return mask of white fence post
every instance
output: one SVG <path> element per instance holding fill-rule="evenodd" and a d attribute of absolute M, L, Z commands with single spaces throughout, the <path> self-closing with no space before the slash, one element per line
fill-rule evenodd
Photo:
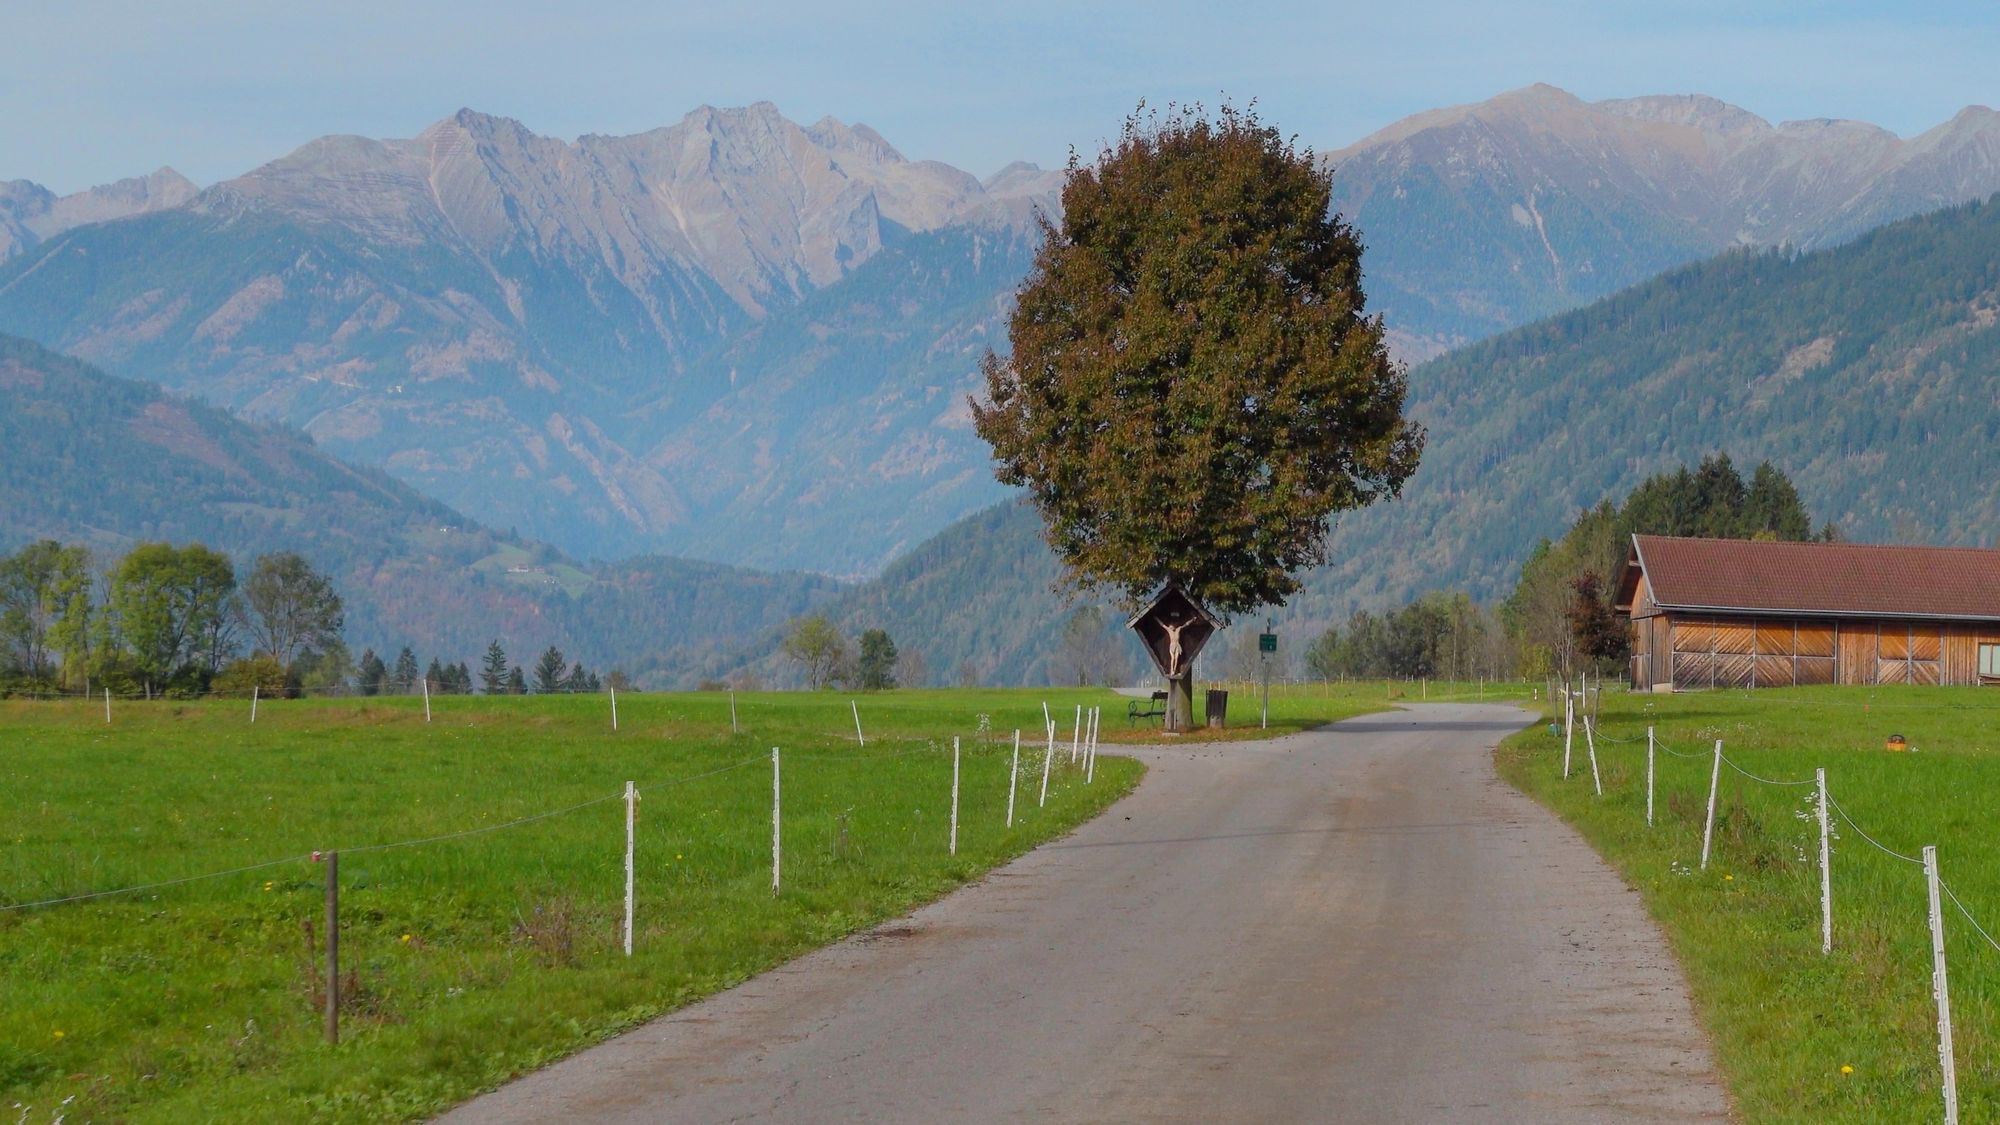
<path fill-rule="evenodd" d="M 249 721 L 253 724 L 256 720 L 261 685 L 253 685 L 253 695 Z"/>
<path fill-rule="evenodd" d="M 772 832 L 772 891 L 775 896 L 780 890 L 781 853 L 780 786 L 780 763 L 779 748 L 773 747 L 771 752 L 773 773 Z"/>
<path fill-rule="evenodd" d="M 1080 748 L 1080 738 L 1082 726 L 1082 709 L 1080 703 L 1076 708 L 1070 761 L 1072 765 L 1076 764 Z"/>
<path fill-rule="evenodd" d="M 1819 863 L 1822 915 L 1822 954 L 1830 954 L 1832 949 L 1832 923 L 1830 865 L 1830 849 L 1826 771 L 1823 767 L 1816 769 L 1817 799 L 1817 816 L 1819 832 Z"/>
<path fill-rule="evenodd" d="M 1574 699 L 1566 687 L 1565 693 L 1563 777 L 1566 781 L 1569 777 L 1571 770 L 1574 715 Z"/>
<path fill-rule="evenodd" d="M 111 704 L 111 695 L 107 686 L 104 690 L 104 698 L 105 720 L 107 725 L 111 723 L 112 719 Z"/>
<path fill-rule="evenodd" d="M 1647 807 L 1646 822 L 1650 828 L 1654 823 L 1655 789 L 1655 754 L 1656 750 L 1654 728 L 1649 725 L 1647 748 Z"/>
<path fill-rule="evenodd" d="M 426 723 L 430 723 L 432 720 L 431 703 L 427 677 L 423 677 L 421 681 L 423 688 L 423 698 Z"/>
<path fill-rule="evenodd" d="M 632 956 L 635 901 L 634 885 L 635 863 L 634 849 L 637 793 L 634 781 L 628 781 L 625 790 L 625 825 L 626 833 L 624 867 L 624 914 L 622 935 L 624 954 L 628 957 Z"/>
<path fill-rule="evenodd" d="M 1933 958 L 1933 991 L 1937 1009 L 1938 1047 L 1940 1061 L 1946 1125 L 1958 1125 L 1958 1110 L 1954 1059 L 1938 866 L 1935 846 L 1924 846 L 1922 853 L 1928 892 L 1929 921 Z"/>
<path fill-rule="evenodd" d="M 1700 867 L 1704 870 L 1707 868 L 1710 858 L 1720 772 L 1722 761 L 1723 742 L 1719 739 L 1715 741 L 1711 786 L 1708 799 Z"/>
<path fill-rule="evenodd" d="M 1601 779 L 1594 744 L 1594 723 L 1587 714 L 1584 720 L 1584 728 L 1586 735 L 1588 757 L 1592 772 L 1595 795 L 1601 798 L 1602 794 Z"/>
<path fill-rule="evenodd" d="M 1020 743 L 1020 731 L 1018 727 L 1014 732 L 1012 762 L 1010 770 L 1010 781 L 1006 825 L 1011 829 L 1014 821 L 1016 796 L 1018 785 L 1018 774 Z"/>
<path fill-rule="evenodd" d="M 739 733 L 738 727 L 736 697 L 732 688 L 729 693 L 732 733 L 733 735 Z"/>
<path fill-rule="evenodd" d="M 1101 708 L 1093 708 L 1088 748 L 1086 752 L 1086 784 L 1094 783 L 1094 768 L 1097 755 L 1098 738 L 1101 721 Z"/>
<path fill-rule="evenodd" d="M 851 700 L 851 707 L 853 711 L 854 721 L 857 734 L 857 741 L 861 748 L 865 748 L 865 738 L 863 735 L 861 723 L 858 713 L 858 702 Z"/>
<path fill-rule="evenodd" d="M 955 735 L 953 749 L 953 763 L 951 797 L 949 846 L 948 853 L 955 856 L 958 831 L 959 798 L 960 782 L 960 739 Z"/>
<path fill-rule="evenodd" d="M 1052 722 L 1046 727 L 1047 739 L 1047 747 L 1045 751 L 1038 808 L 1045 806 L 1052 758 L 1055 750 L 1055 728 Z"/>
<path fill-rule="evenodd" d="M 610 706 L 611 725 L 614 732 L 618 730 L 618 720 L 616 694 L 615 685 L 608 687 L 609 694 Z"/>

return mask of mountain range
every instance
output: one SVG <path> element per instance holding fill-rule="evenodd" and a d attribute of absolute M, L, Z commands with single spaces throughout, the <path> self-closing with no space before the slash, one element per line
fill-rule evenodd
<path fill-rule="evenodd" d="M 297 550 L 333 579 L 346 604 L 347 638 L 357 655 L 365 646 L 392 653 L 407 643 L 428 657 L 475 662 L 489 641 L 498 638 L 523 665 L 550 644 L 600 670 L 618 666 L 651 685 L 692 682 L 752 638 L 831 599 L 839 587 L 820 575 L 764 573 L 670 558 L 640 557 L 613 563 L 581 563 L 548 546 L 487 528 L 377 470 L 347 465 L 319 450 L 309 437 L 278 423 L 249 423 L 211 406 L 108 374 L 24 340 L 0 337 L 0 553 L 42 537 L 89 546 L 106 567 L 139 541 L 201 542 L 232 555 L 242 576 L 258 553 Z"/>
<path fill-rule="evenodd" d="M 1004 346 L 1004 314 L 1036 246 L 1035 211 L 1057 208 L 1061 174 L 1016 164 L 986 178 L 902 155 L 870 128 L 827 120 L 801 127 L 762 103 L 738 110 L 699 109 L 675 125 L 627 137 L 543 138 L 512 121 L 463 110 L 408 140 L 325 137 L 261 168 L 197 192 L 169 173 L 61 199 L 16 181 L 0 209 L 0 328 L 243 414 L 302 426 L 330 453 L 384 470 L 474 518 L 591 559 L 659 551 L 743 564 L 865 577 L 962 516 L 1003 498 L 963 409 L 984 349 Z M 1831 246 L 1880 222 L 2000 190 L 2000 116 L 1976 107 L 1911 140 L 1854 122 L 1771 123 L 1709 98 L 1666 97 L 1587 102 L 1545 85 L 1414 117 L 1330 153 L 1337 206 L 1363 233 L 1370 294 L 1404 355 L 1417 359 L 1592 300 L 1670 268 L 1737 245 Z"/>

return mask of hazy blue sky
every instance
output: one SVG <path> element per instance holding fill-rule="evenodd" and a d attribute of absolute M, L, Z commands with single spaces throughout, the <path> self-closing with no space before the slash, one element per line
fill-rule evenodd
<path fill-rule="evenodd" d="M 347 2 L 309 5 L 273 0 L 5 1 L 0 22 L 0 179 L 31 178 L 63 192 L 170 164 L 204 184 L 244 171 L 322 133 L 408 136 L 463 105 L 519 119 L 542 134 L 629 133 L 675 121 L 693 106 L 771 100 L 796 121 L 830 116 L 872 124 L 910 157 L 942 159 L 983 175 L 1016 158 L 1059 164 L 1072 143 L 1090 150 L 1138 100 L 1257 98 L 1271 121 L 1320 148 L 1336 148 L 1405 114 L 1545 80 L 1588 98 L 1700 91 L 1772 118 L 1854 117 L 1910 135 L 1943 121 L 1964 104 L 2000 102 L 2000 7 L 1992 3 L 1769 3 L 1669 0 L 1640 4 L 1470 0 L 1235 4 L 1047 2 L 1032 0 L 965 6 L 934 2 L 710 3 Z"/>

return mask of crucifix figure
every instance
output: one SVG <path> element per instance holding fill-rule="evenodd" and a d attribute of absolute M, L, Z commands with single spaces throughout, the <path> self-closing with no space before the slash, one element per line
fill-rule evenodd
<path fill-rule="evenodd" d="M 1168 677 L 1177 677 L 1180 672 L 1183 652 L 1180 634 L 1186 623 L 1163 623 L 1162 627 L 1168 637 Z"/>

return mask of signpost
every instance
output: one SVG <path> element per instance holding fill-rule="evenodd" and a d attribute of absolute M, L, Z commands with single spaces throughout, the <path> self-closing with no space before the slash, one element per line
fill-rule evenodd
<path fill-rule="evenodd" d="M 1260 658 L 1263 665 L 1263 699 L 1261 729 L 1268 729 L 1270 672 L 1270 658 L 1277 650 L 1277 639 L 1274 618 L 1267 618 L 1267 631 L 1259 635 L 1259 644 Z"/>

